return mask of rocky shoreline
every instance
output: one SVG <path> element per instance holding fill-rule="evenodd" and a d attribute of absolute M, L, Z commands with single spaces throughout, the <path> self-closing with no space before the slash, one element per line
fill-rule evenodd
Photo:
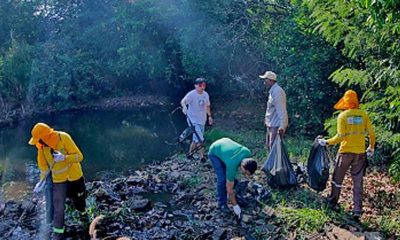
<path fill-rule="evenodd" d="M 349 220 L 345 222 L 328 222 L 318 231 L 310 233 L 299 234 L 296 229 L 302 223 L 296 222 L 285 222 L 272 206 L 277 190 L 264 189 L 264 194 L 260 195 L 260 186 L 266 186 L 263 172 L 257 172 L 252 179 L 241 179 L 236 189 L 246 206 L 242 207 L 244 214 L 241 222 L 237 221 L 233 214 L 223 214 L 217 210 L 215 198 L 215 183 L 213 170 L 210 163 L 202 163 L 187 159 L 181 155 L 176 155 L 161 163 L 155 163 L 144 166 L 138 170 L 130 172 L 125 176 L 86 183 L 88 192 L 87 203 L 87 209 L 92 221 L 89 229 L 84 229 L 82 223 L 77 220 L 76 211 L 67 210 L 66 219 L 67 230 L 66 239 L 117 239 L 123 237 L 127 239 L 266 239 L 342 239 L 382 239 L 374 238 L 382 234 L 366 232 L 359 224 Z M 43 197 L 32 196 L 32 198 L 20 203 L 10 201 L 0 204 L 0 216 L 2 220 L 0 224 L 0 235 L 10 239 L 43 239 L 43 234 L 37 224 L 43 221 Z M 305 189 L 300 188 L 287 191 L 289 202 L 292 197 L 303 193 Z M 324 209 L 324 199 L 317 194 L 310 194 L 321 208 Z"/>
<path fill-rule="evenodd" d="M 45 108 L 37 110 L 36 108 L 32 107 L 25 107 L 21 104 L 17 104 L 13 107 L 3 107 L 0 109 L 0 113 L 2 113 L 0 117 L 0 127 L 4 127 L 9 126 L 21 120 L 43 114 L 48 114 L 65 111 L 88 110 L 104 110 L 127 109 L 140 109 L 155 106 L 165 106 L 169 104 L 169 100 L 167 96 L 144 95 L 133 95 L 129 96 L 116 97 L 103 99 L 90 103 L 84 104 L 78 104 L 73 107 L 66 109 L 59 110 L 53 106 L 49 106 Z"/>
<path fill-rule="evenodd" d="M 88 191 L 87 210 L 92 221 L 90 227 L 83 227 L 76 212 L 67 207 L 66 218 L 66 239 L 122 239 L 188 239 L 308 239 L 398 239 L 400 235 L 400 228 L 396 231 L 392 225 L 399 221 L 397 212 L 400 201 L 400 184 L 392 184 L 387 174 L 387 169 L 370 169 L 365 177 L 364 213 L 362 223 L 354 222 L 349 214 L 352 203 L 352 185 L 350 176 L 346 177 L 340 202 L 342 207 L 338 213 L 328 209 L 324 198 L 330 191 L 329 187 L 320 193 L 310 190 L 304 182 L 298 188 L 287 190 L 279 190 L 269 189 L 263 172 L 259 171 L 250 179 L 242 178 L 236 190 L 243 200 L 243 221 L 239 223 L 233 214 L 224 215 L 217 210 L 215 198 L 215 175 L 210 163 L 203 164 L 199 162 L 187 159 L 182 155 L 175 155 L 162 162 L 155 162 L 127 172 L 120 176 L 105 174 L 98 180 L 85 183 Z M 48 232 L 44 220 L 44 196 L 30 195 L 23 201 L 16 200 L 4 202 L 0 201 L 0 236 L 5 239 L 46 239 Z M 136 107 L 168 106 L 168 99 L 151 96 L 134 96 L 103 100 L 86 107 L 90 109 L 120 109 Z M 216 125 L 238 131 L 238 126 L 243 127 L 253 123 L 245 123 L 250 117 L 238 111 L 216 111 Z M 252 142 L 255 155 L 263 156 L 262 142 L 254 141 L 254 134 L 249 134 L 247 142 Z M 244 132 L 255 132 L 254 128 L 248 128 Z"/>

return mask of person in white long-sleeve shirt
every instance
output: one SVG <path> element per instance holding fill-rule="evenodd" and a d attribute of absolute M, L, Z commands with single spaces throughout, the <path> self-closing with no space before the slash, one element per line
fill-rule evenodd
<path fill-rule="evenodd" d="M 259 76 L 269 88 L 269 92 L 267 106 L 265 116 L 265 124 L 267 128 L 266 141 L 266 145 L 270 150 L 272 146 L 275 139 L 278 133 L 281 137 L 283 137 L 288 125 L 288 118 L 286 102 L 286 96 L 285 91 L 281 88 L 277 82 L 277 76 L 274 72 L 270 71 L 266 71 L 264 74 Z"/>

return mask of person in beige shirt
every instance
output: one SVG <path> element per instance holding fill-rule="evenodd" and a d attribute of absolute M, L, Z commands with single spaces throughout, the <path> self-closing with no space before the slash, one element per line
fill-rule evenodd
<path fill-rule="evenodd" d="M 264 74 L 259 76 L 262 79 L 269 89 L 269 92 L 264 122 L 267 128 L 266 141 L 266 145 L 270 150 L 278 133 L 282 139 L 285 132 L 288 125 L 288 118 L 286 102 L 286 95 L 284 91 L 277 82 L 277 76 L 274 72 L 270 71 L 266 71 Z"/>

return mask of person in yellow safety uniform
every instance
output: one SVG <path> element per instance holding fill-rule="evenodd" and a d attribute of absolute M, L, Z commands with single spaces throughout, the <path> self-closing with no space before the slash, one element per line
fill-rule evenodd
<path fill-rule="evenodd" d="M 86 204 L 85 205 L 86 191 L 82 168 L 80 163 L 83 159 L 83 155 L 69 134 L 61 131 L 56 131 L 43 123 L 37 123 L 33 128 L 31 132 L 32 136 L 28 144 L 37 146 L 37 161 L 41 174 L 40 178 L 43 180 L 45 172 L 50 170 L 53 183 L 53 203 L 54 210 L 53 219 L 53 239 L 62 239 L 64 232 L 64 205 L 67 196 L 72 198 L 76 209 L 81 212 L 82 220 L 87 221 L 87 216 L 85 212 Z"/>
<path fill-rule="evenodd" d="M 365 111 L 359 108 L 357 93 L 352 90 L 348 90 L 340 100 L 335 104 L 334 108 L 338 110 L 344 110 L 339 115 L 337 121 L 337 134 L 333 137 L 327 140 L 321 139 L 318 140 L 319 144 L 323 146 L 340 143 L 340 147 L 338 153 L 332 181 L 332 189 L 328 201 L 331 206 L 336 206 L 338 202 L 344 177 L 350 166 L 353 183 L 353 217 L 357 220 L 361 217 L 362 211 L 363 179 L 364 171 L 366 167 L 366 154 L 373 157 L 375 144 L 375 133 L 368 115 Z M 368 133 L 369 137 L 369 145 L 367 149 L 365 149 L 366 145 L 365 137 Z"/>

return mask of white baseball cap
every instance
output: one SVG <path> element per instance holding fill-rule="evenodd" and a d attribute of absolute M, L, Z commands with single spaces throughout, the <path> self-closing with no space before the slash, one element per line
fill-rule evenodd
<path fill-rule="evenodd" d="M 265 75 L 262 75 L 258 76 L 262 79 L 268 79 L 276 81 L 277 76 L 274 72 L 270 71 L 267 71 L 263 74 Z"/>

